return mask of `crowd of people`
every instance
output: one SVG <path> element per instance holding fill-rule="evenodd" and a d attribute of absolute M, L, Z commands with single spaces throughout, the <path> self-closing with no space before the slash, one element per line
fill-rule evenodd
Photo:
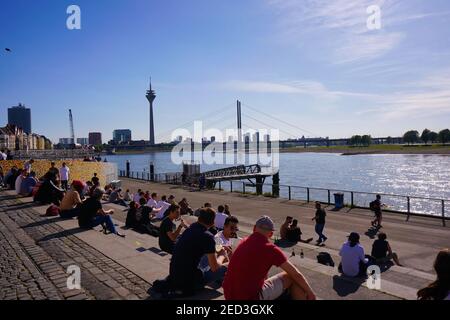
<path fill-rule="evenodd" d="M 272 240 L 276 231 L 275 224 L 269 216 L 262 216 L 255 222 L 252 233 L 243 239 L 238 237 L 239 219 L 231 214 L 229 205 L 223 204 L 214 209 L 209 201 L 195 211 L 184 197 L 177 203 L 175 196 L 159 196 L 157 192 L 139 190 L 133 194 L 127 189 L 122 195 L 122 189 L 111 184 L 102 189 L 96 173 L 88 182 L 73 180 L 69 186 L 70 170 L 65 163 L 58 169 L 53 162 L 47 173 L 38 180 L 32 168 L 34 162 L 31 158 L 22 168 L 13 167 L 5 176 L 0 168 L 1 178 L 0 183 L 21 195 L 34 197 L 35 202 L 57 206 L 59 215 L 67 219 L 78 218 L 79 227 L 89 229 L 101 225 L 104 232 L 124 237 L 116 228 L 112 220 L 113 210 L 104 210 L 102 203 L 106 201 L 124 206 L 127 210 L 126 227 L 157 235 L 160 249 L 171 255 L 168 277 L 162 281 L 155 281 L 153 288 L 164 294 L 177 294 L 190 297 L 207 286 L 223 287 L 225 299 L 234 300 L 316 299 L 316 295 L 305 277 L 289 260 L 283 251 Z M 393 251 L 385 233 L 378 233 L 378 238 L 373 243 L 370 256 L 360 243 L 360 234 L 351 232 L 339 251 L 341 259 L 338 270 L 348 277 L 366 277 L 366 268 L 372 264 L 383 265 L 391 263 L 401 266 L 398 255 Z M 439 253 L 434 265 L 438 280 L 418 292 L 418 299 L 450 299 L 450 254 L 447 248 Z M 311 243 L 313 238 L 303 239 L 298 219 L 289 215 L 279 229 L 280 239 L 294 243 L 300 242 Z M 316 245 L 323 245 L 328 239 L 324 234 L 327 213 L 317 201 L 315 208 L 314 222 L 317 235 Z M 381 228 L 381 197 L 377 196 L 375 204 L 370 203 L 377 217 L 372 226 Z M 270 277 L 269 272 L 274 265 L 283 271 Z M 182 218 L 189 215 L 198 220 L 190 224 Z"/>

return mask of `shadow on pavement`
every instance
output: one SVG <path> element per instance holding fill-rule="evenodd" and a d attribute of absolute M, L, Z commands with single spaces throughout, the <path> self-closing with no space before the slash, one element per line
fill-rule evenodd
<path fill-rule="evenodd" d="M 350 280 L 349 278 L 343 275 L 338 275 L 340 276 L 335 275 L 333 278 L 333 288 L 340 297 L 344 297 L 354 293 L 358 291 L 358 290 L 365 281 L 365 279 L 361 278 L 354 278 Z"/>

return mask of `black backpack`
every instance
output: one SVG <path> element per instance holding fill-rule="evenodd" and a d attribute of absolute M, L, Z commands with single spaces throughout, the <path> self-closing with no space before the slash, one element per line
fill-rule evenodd
<path fill-rule="evenodd" d="M 335 266 L 335 264 L 330 254 L 326 252 L 320 252 L 317 257 L 317 262 L 320 264 L 333 267 Z"/>
<path fill-rule="evenodd" d="M 371 211 L 376 211 L 376 200 L 375 200 L 371 202 L 370 201 L 369 207 Z"/>

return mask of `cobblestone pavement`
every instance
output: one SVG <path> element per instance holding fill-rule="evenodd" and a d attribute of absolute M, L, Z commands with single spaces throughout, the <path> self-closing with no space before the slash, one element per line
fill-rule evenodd
<path fill-rule="evenodd" d="M 32 204 L 24 204 L 10 196 L 0 193 L 0 300 L 27 300 L 50 299 L 58 300 L 65 299 L 75 300 L 110 299 L 128 299 L 135 300 L 148 298 L 147 290 L 150 284 L 130 271 L 79 239 L 74 235 L 79 229 L 65 230 L 53 222 L 56 218 L 44 218 L 32 209 Z M 70 265 L 78 265 L 81 270 L 81 290 L 67 289 L 67 279 L 70 275 L 65 272 Z"/>

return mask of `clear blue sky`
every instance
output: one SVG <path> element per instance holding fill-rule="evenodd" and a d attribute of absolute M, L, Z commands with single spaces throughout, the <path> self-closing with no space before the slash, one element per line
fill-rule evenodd
<path fill-rule="evenodd" d="M 429 128 L 437 131 L 450 126 L 450 2 L 446 0 L 406 0 L 402 1 L 354 0 L 313 1 L 305 0 L 192 0 L 188 1 L 174 0 L 71 0 L 1 0 L 0 8 L 0 126 L 7 122 L 7 108 L 21 102 L 32 109 L 32 130 L 55 140 L 69 136 L 68 107 L 73 109 L 76 137 L 86 137 L 89 131 L 102 131 L 105 140 L 111 139 L 113 129 L 131 128 L 134 139 L 148 139 L 148 104 L 144 96 L 150 74 L 157 97 L 155 103 L 155 122 L 157 141 L 168 140 L 170 131 L 195 118 L 206 120 L 204 125 L 222 129 L 235 127 L 235 99 L 243 101 L 243 127 L 261 128 L 266 125 L 282 129 L 282 135 L 345 137 L 356 133 L 376 136 L 401 135 L 405 130 Z M 81 7 L 81 30 L 67 30 L 66 25 L 66 9 L 72 3 Z M 368 30 L 366 8 L 373 4 L 381 6 L 381 30 Z M 255 108 L 305 130 L 297 130 L 292 126 L 254 111 Z M 12 53 L 4 52 L 4 47 L 12 48 Z M 212 112 L 212 117 L 202 117 Z"/>

